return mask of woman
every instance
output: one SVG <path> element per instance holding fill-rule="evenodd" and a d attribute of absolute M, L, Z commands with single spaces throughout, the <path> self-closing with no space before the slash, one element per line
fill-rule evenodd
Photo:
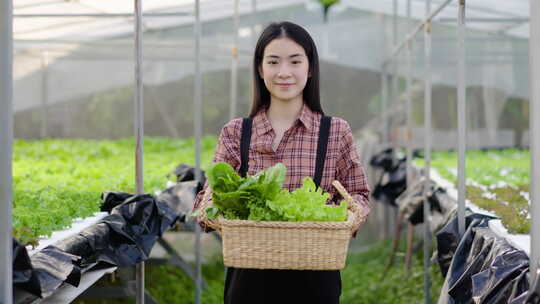
<path fill-rule="evenodd" d="M 366 178 L 355 147 L 351 130 L 347 122 L 339 118 L 331 118 L 326 134 L 326 157 L 321 157 L 323 162 L 317 161 L 319 136 L 323 113 L 320 102 L 318 54 L 314 43 L 308 32 L 300 26 L 290 22 L 271 23 L 262 33 L 255 48 L 253 71 L 254 95 L 250 116 L 252 123 L 249 150 L 245 149 L 244 158 L 249 160 L 241 166 L 241 138 L 244 119 L 233 119 L 222 128 L 215 154 L 214 162 L 227 162 L 239 172 L 252 175 L 279 162 L 287 166 L 287 174 L 284 187 L 291 191 L 301 186 L 304 177 L 319 174 L 319 186 L 331 194 L 332 201 L 337 202 L 340 196 L 331 184 L 334 179 L 340 181 L 347 190 L 364 210 L 364 214 L 369 213 L 368 188 Z M 225 285 L 225 304 L 256 303 L 338 303 L 341 292 L 340 271 L 257 270 L 228 268 Z M 198 194 L 195 205 L 196 210 L 205 190 Z"/>

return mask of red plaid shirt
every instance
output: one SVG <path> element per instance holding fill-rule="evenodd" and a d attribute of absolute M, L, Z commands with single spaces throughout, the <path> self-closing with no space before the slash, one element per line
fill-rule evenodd
<path fill-rule="evenodd" d="M 284 187 L 290 191 L 301 187 L 303 178 L 307 176 L 314 178 L 318 137 L 321 114 L 311 111 L 308 106 L 304 105 L 298 118 L 294 125 L 284 133 L 283 137 L 276 151 L 272 147 L 272 143 L 276 135 L 268 118 L 265 110 L 260 111 L 253 119 L 251 143 L 249 151 L 249 165 L 248 174 L 253 175 L 280 162 L 288 168 Z M 334 180 L 338 180 L 357 202 L 361 204 L 366 215 L 370 212 L 369 189 L 365 175 L 354 141 L 351 129 L 348 123 L 341 118 L 333 117 L 330 129 L 325 163 L 321 183 L 322 190 L 331 194 L 330 200 L 335 202 L 342 197 L 331 184 Z M 240 143 L 242 123 L 242 119 L 238 118 L 231 121 L 224 126 L 220 135 L 213 162 L 228 162 L 237 172 L 240 167 Z M 207 187 L 207 184 L 197 196 L 195 202 L 194 209 L 197 209 Z"/>

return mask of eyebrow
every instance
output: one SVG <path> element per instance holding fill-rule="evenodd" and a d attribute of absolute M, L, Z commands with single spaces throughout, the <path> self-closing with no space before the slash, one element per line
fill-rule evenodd
<path fill-rule="evenodd" d="M 293 54 L 289 56 L 289 58 L 300 57 L 304 57 L 305 55 L 298 53 L 297 54 Z M 276 55 L 268 55 L 264 57 L 274 58 L 278 58 L 277 59 L 281 58 L 280 56 Z"/>

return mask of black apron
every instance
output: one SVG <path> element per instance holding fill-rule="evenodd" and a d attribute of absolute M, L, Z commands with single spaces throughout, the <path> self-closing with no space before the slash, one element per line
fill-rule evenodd
<path fill-rule="evenodd" d="M 226 274 L 224 294 L 224 304 L 267 304 L 289 304 L 311 303 L 318 304 L 338 304 L 341 291 L 341 279 L 339 270 L 285 270 L 267 269 L 269 270 L 235 268 L 229 267 Z M 320 185 L 326 154 L 331 118 L 327 116 L 321 116 L 314 181 L 316 185 Z M 249 149 L 251 137 L 252 118 L 243 118 L 240 148 L 241 152 L 240 176 L 245 176 L 248 170 Z"/>

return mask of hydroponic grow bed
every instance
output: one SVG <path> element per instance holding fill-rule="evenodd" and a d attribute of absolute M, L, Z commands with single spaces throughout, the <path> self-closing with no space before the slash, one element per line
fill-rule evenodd
<path fill-rule="evenodd" d="M 14 191 L 13 218 L 14 237 L 22 243 L 30 243 L 36 245 L 38 238 L 50 236 L 52 232 L 69 227 L 74 219 L 93 216 L 99 209 L 100 196 L 102 192 L 113 191 L 134 192 L 135 176 L 135 139 L 115 140 L 46 139 L 33 141 L 15 140 L 14 145 L 13 161 L 14 173 L 13 179 Z M 146 138 L 144 142 L 144 189 L 148 194 L 162 189 L 168 180 L 167 173 L 180 163 L 195 164 L 194 139 Z M 205 137 L 202 141 L 202 168 L 210 164 L 216 143 L 216 137 Z"/>
<path fill-rule="evenodd" d="M 495 214 L 501 218 L 503 224 L 511 234 L 528 234 L 530 230 L 529 199 L 530 171 L 530 154 L 528 150 L 506 149 L 507 150 L 468 151 L 466 157 L 467 199 L 479 207 Z M 457 185 L 457 154 L 453 152 L 434 151 L 432 155 L 432 167 L 444 178 Z M 423 160 L 416 159 L 415 164 L 423 168 Z"/>

